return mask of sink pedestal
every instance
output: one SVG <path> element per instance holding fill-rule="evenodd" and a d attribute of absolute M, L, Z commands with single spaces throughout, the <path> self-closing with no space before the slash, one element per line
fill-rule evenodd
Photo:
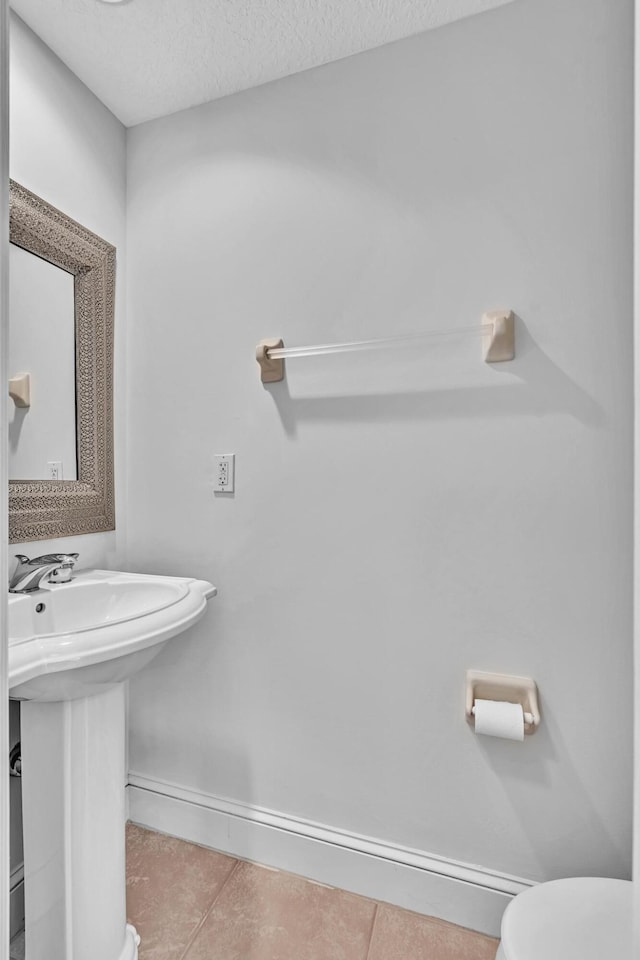
<path fill-rule="evenodd" d="M 49 702 L 23 701 L 21 709 L 26 935 L 26 956 L 31 960 L 136 960 L 138 938 L 133 927 L 126 924 L 125 837 L 125 684 L 119 683 L 96 695 L 72 700 Z"/>

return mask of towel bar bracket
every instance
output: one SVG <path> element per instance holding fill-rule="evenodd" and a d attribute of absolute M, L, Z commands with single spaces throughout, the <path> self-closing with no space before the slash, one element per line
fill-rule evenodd
<path fill-rule="evenodd" d="M 261 379 L 263 383 L 270 383 L 279 382 L 284 379 L 284 360 L 271 358 L 268 352 L 271 349 L 276 349 L 281 348 L 285 345 L 282 339 L 266 339 L 259 342 L 256 351 L 256 358 L 261 370 Z"/>

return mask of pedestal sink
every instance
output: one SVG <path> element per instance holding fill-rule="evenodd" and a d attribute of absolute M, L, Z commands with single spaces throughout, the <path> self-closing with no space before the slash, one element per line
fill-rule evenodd
<path fill-rule="evenodd" d="M 207 602 L 217 592 L 209 582 L 191 579 L 99 571 L 79 572 L 69 584 L 47 585 L 32 593 L 9 595 L 9 696 L 23 701 L 21 712 L 26 933 L 27 960 L 136 960 L 139 939 L 134 928 L 125 922 L 125 714 L 124 681 L 146 665 L 171 638 L 183 632 L 203 616 Z"/>

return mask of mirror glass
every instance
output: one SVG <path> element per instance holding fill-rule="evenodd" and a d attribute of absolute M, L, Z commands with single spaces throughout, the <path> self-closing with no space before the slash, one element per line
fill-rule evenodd
<path fill-rule="evenodd" d="M 29 408 L 10 405 L 9 438 L 9 480 L 77 480 L 75 356 L 74 275 L 12 243 L 10 250 L 10 322 L 9 377 L 28 372 L 30 376 L 31 402 Z"/>

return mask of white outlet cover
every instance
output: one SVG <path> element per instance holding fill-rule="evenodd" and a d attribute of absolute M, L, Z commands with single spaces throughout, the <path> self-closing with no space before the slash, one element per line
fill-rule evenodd
<path fill-rule="evenodd" d="M 235 480 L 235 454 L 218 454 L 214 456 L 214 491 L 218 493 L 233 493 Z"/>

